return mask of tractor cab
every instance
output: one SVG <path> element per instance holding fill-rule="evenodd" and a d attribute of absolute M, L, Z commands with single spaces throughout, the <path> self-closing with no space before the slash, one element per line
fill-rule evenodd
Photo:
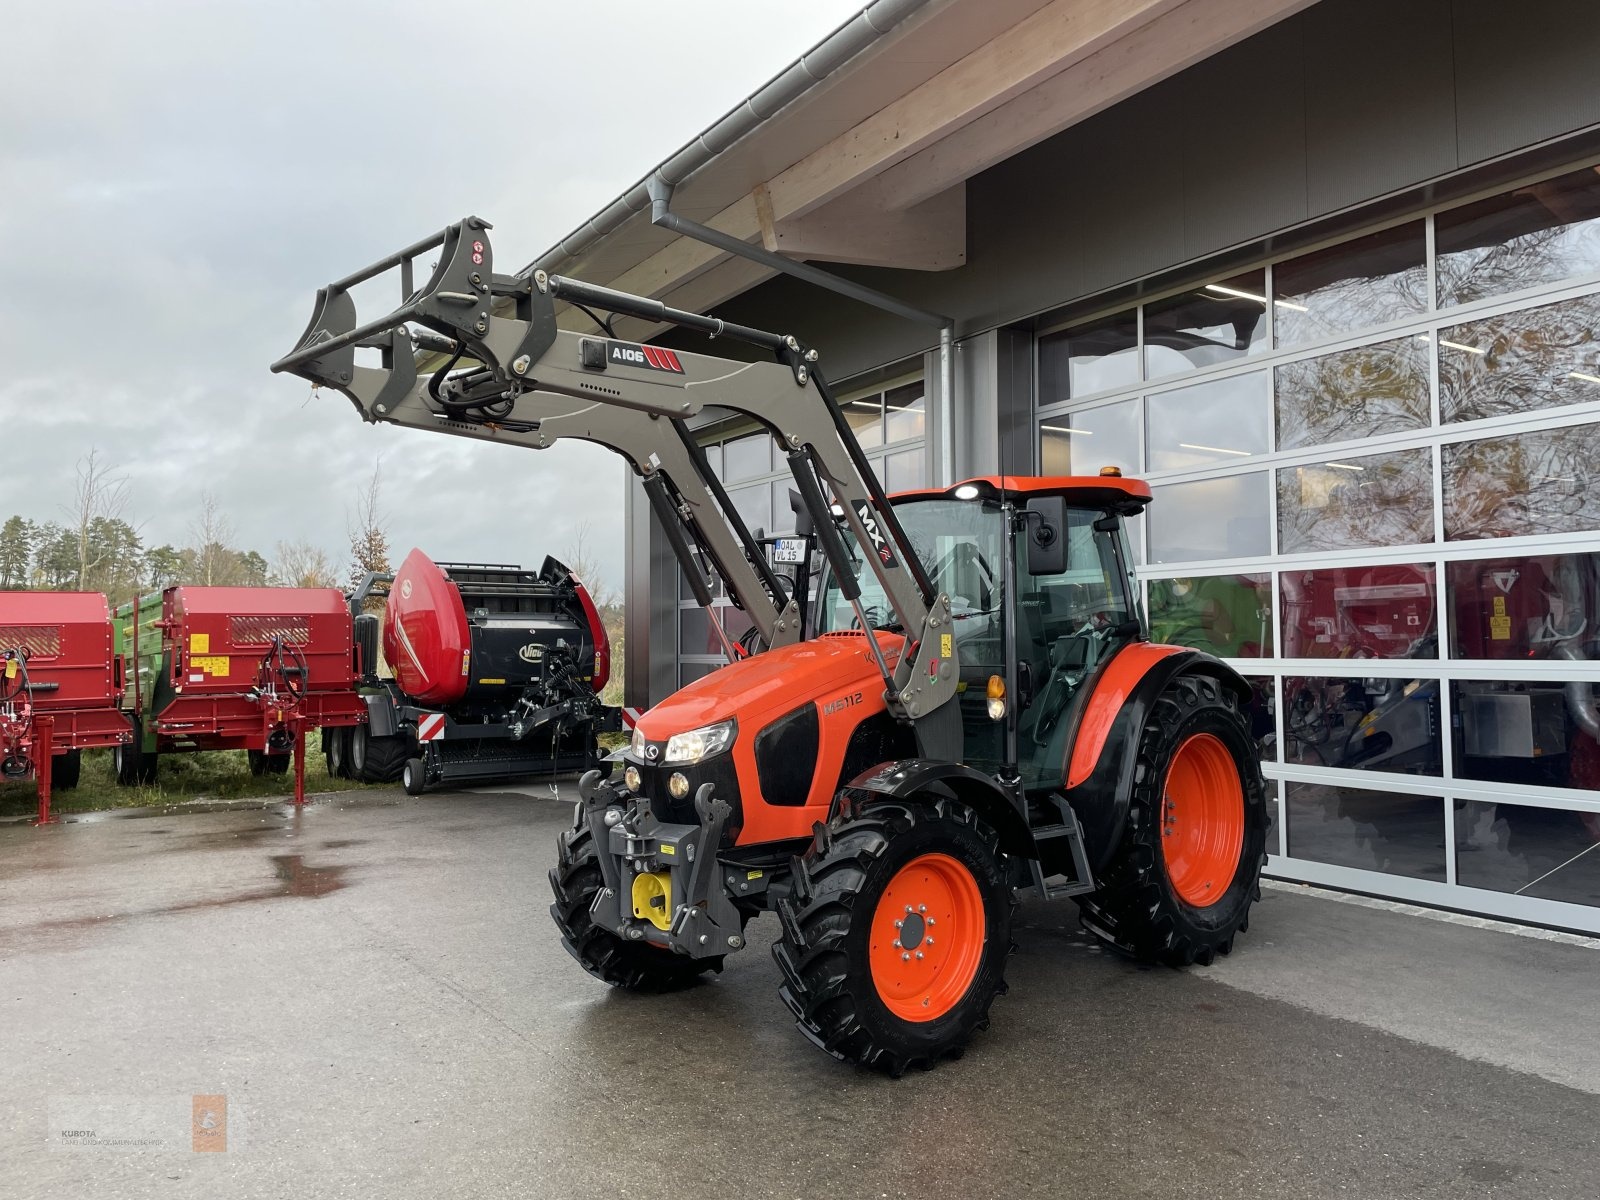
<path fill-rule="evenodd" d="M 969 480 L 947 489 L 914 491 L 891 497 L 900 522 L 937 591 L 948 598 L 959 673 L 958 696 L 963 732 L 962 761 L 987 774 L 1019 780 L 1027 790 L 1060 788 L 1064 782 L 1071 704 L 1097 669 L 1127 643 L 1144 639 L 1121 519 L 1142 510 L 1150 495 L 1147 484 L 1122 478 L 1111 469 L 1100 477 L 991 477 Z M 822 580 L 816 612 L 817 634 L 858 628 L 861 622 L 830 571 Z M 862 585 L 861 608 L 873 628 L 901 632 L 853 541 L 849 544 Z"/>

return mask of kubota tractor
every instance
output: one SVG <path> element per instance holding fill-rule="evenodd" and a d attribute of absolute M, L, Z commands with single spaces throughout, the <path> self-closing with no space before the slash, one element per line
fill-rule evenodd
<path fill-rule="evenodd" d="M 364 418 L 535 447 L 576 436 L 614 447 L 633 464 L 699 599 L 705 589 L 692 539 L 761 629 L 760 654 L 729 646 L 730 665 L 683 688 L 640 716 L 619 777 L 584 776 L 571 830 L 561 836 L 552 911 L 566 948 L 587 972 L 608 984 L 651 992 L 688 984 L 746 946 L 745 924 L 764 911 L 777 914 L 781 997 L 806 1036 L 835 1057 L 897 1073 L 960 1052 L 1003 990 L 1017 889 L 1076 899 L 1089 929 L 1139 957 L 1182 966 L 1228 952 L 1257 895 L 1268 814 L 1246 716 L 1247 684 L 1222 662 L 1195 650 L 1150 644 L 1136 599 L 1122 523 L 1151 499 L 1146 484 L 1121 477 L 991 478 L 888 499 L 806 347 L 795 340 L 544 273 L 494 275 L 486 222 L 471 217 L 325 289 L 297 349 L 274 365 L 346 394 Z M 767 429 L 785 454 L 827 569 L 808 629 L 765 567 L 684 424 L 706 407 L 734 410 Z M 558 329 L 556 301 L 746 341 L 776 360 L 752 364 Z M 399 267 L 403 304 L 387 316 L 359 325 L 348 288 Z M 412 287 L 412 259 L 437 251 L 437 264 L 421 288 Z M 382 367 L 354 366 L 357 345 L 378 349 Z"/>

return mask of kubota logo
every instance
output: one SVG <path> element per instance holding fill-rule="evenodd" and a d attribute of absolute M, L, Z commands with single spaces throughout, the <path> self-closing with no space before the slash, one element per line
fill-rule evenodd
<path fill-rule="evenodd" d="M 659 347 L 615 341 L 608 341 L 607 359 L 611 364 L 684 374 L 684 368 L 674 351 Z"/>
<path fill-rule="evenodd" d="M 857 515 L 880 560 L 885 566 L 892 567 L 896 566 L 896 560 L 890 547 L 879 528 L 878 522 L 867 504 L 861 502 L 857 509 Z"/>
<path fill-rule="evenodd" d="M 534 664 L 541 663 L 544 657 L 544 647 L 538 643 L 531 643 L 521 647 L 518 653 L 521 660 L 527 663 Z"/>

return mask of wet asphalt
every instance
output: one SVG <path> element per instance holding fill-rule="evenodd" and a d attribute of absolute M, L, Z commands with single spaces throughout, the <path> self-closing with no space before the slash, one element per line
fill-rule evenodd
<path fill-rule="evenodd" d="M 834 1063 L 799 1038 L 776 998 L 770 921 L 714 981 L 674 997 L 627 996 L 590 981 L 561 949 L 547 914 L 546 870 L 571 806 L 540 786 L 519 792 L 323 797 L 299 814 L 286 807 L 83 819 L 48 828 L 0 826 L 0 1196 L 11 1197 L 1001 1197 L 1600 1197 L 1600 944 L 1520 935 L 1271 887 L 1232 957 L 1186 972 L 1132 965 L 1080 934 L 1071 904 L 1023 903 L 1006 995 L 964 1059 L 895 1082 Z M 52 1148 L 48 1112 L 59 1096 L 152 1096 L 226 1094 L 230 1141 L 226 1153 Z"/>

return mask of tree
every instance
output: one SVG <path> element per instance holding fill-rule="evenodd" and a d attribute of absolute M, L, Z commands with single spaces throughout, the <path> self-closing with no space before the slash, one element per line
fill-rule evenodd
<path fill-rule="evenodd" d="M 184 564 L 182 553 L 171 544 L 147 550 L 144 556 L 143 577 L 145 586 L 154 590 L 162 590 L 179 582 L 183 574 Z"/>
<path fill-rule="evenodd" d="M 62 590 L 72 586 L 78 567 L 78 550 L 76 538 L 72 531 L 55 522 L 47 522 L 37 527 L 33 545 L 34 563 L 33 586 L 41 589 Z"/>
<path fill-rule="evenodd" d="M 91 573 L 105 564 L 104 554 L 114 549 L 110 544 L 96 545 L 92 534 L 97 522 L 120 519 L 127 506 L 129 495 L 127 480 L 98 455 L 97 448 L 78 460 L 72 502 L 63 508 L 71 519 L 71 529 L 75 542 L 77 560 L 75 584 L 79 590 L 90 590 Z"/>
<path fill-rule="evenodd" d="M 35 524 L 17 514 L 8 519 L 0 530 L 0 589 L 17 589 L 26 587 L 29 581 L 31 563 L 37 531 Z"/>
<path fill-rule="evenodd" d="M 120 518 L 96 517 L 79 540 L 80 564 L 88 563 L 88 574 L 79 578 L 82 589 L 105 592 L 113 605 L 132 597 L 140 588 L 144 552 L 140 536 L 132 526 Z"/>
<path fill-rule="evenodd" d="M 323 550 L 304 539 L 277 543 L 271 577 L 274 583 L 284 586 L 311 588 L 333 587 L 338 583 L 333 563 Z"/>
<path fill-rule="evenodd" d="M 184 550 L 184 574 L 186 582 L 211 586 L 221 586 L 237 582 L 232 576 L 236 573 L 238 554 L 229 546 L 233 533 L 231 522 L 221 510 L 214 492 L 208 489 L 202 492 L 200 506 L 190 526 L 191 545 Z"/>
<path fill-rule="evenodd" d="M 566 544 L 561 560 L 578 580 L 584 584 L 597 608 L 604 608 L 616 603 L 616 598 L 610 589 L 606 586 L 597 561 L 592 551 L 590 522 L 582 520 L 575 527 Z"/>
<path fill-rule="evenodd" d="M 391 573 L 387 535 L 384 529 L 386 517 L 381 508 L 381 461 L 376 464 L 369 480 L 358 492 L 356 506 L 350 520 L 349 532 L 351 551 L 350 586 L 357 586 L 367 572 Z"/>

